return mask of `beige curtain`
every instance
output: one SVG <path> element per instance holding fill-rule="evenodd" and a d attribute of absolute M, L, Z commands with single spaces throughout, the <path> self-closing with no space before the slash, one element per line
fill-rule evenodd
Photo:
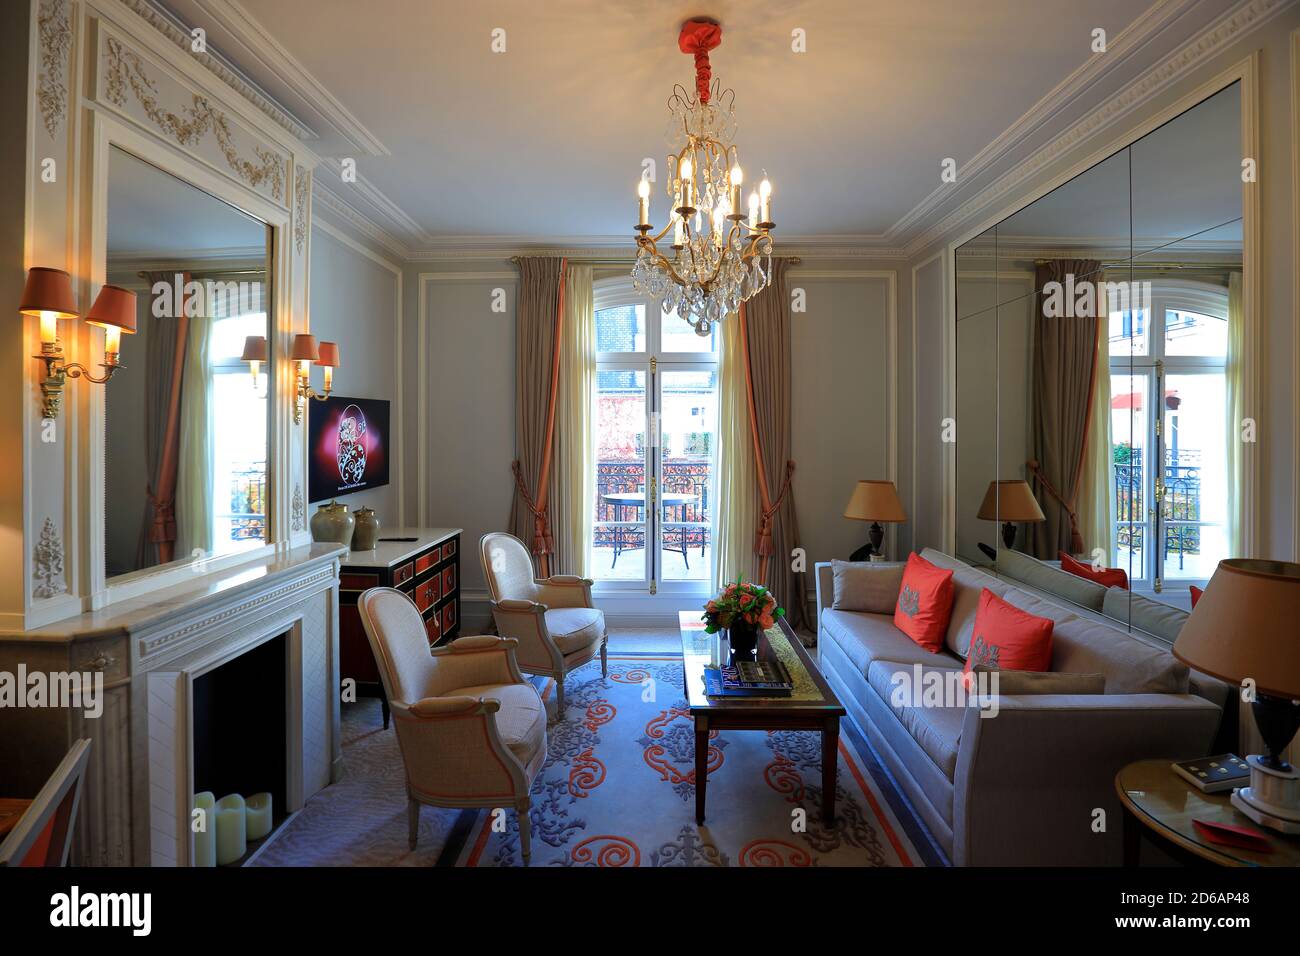
<path fill-rule="evenodd" d="M 1105 305 L 1096 305 L 1091 316 L 1077 316 L 1078 303 L 1070 303 L 1065 316 L 1048 317 L 1044 311 L 1049 299 L 1044 289 L 1054 281 L 1069 289 L 1067 277 L 1074 276 L 1074 287 L 1101 278 L 1099 261 L 1061 259 L 1039 264 L 1035 274 L 1036 316 L 1034 327 L 1032 405 L 1034 465 L 1030 469 L 1030 482 L 1047 521 L 1030 524 L 1032 553 L 1042 559 L 1054 559 L 1061 550 L 1073 553 L 1083 550 L 1076 512 L 1087 435 L 1091 414 L 1099 312 Z"/>
<path fill-rule="evenodd" d="M 553 517 L 548 487 L 552 462 L 554 401 L 557 394 L 556 336 L 565 260 L 560 258 L 533 257 L 519 259 L 520 281 L 516 310 L 516 368 L 514 494 L 508 528 L 536 555 L 538 575 L 546 576 L 553 544 L 550 530 Z"/>
<path fill-rule="evenodd" d="M 1096 340 L 1095 371 L 1090 415 L 1077 503 L 1078 527 L 1083 540 L 1082 558 L 1091 559 L 1094 549 L 1102 549 L 1104 563 L 1111 566 L 1116 558 L 1114 537 L 1115 503 L 1114 469 L 1112 464 L 1111 389 L 1109 366 L 1109 343 L 1107 323 L 1098 321 Z"/>
<path fill-rule="evenodd" d="M 214 508 L 213 475 L 214 464 L 211 395 L 210 343 L 213 320 L 209 317 L 196 316 L 189 321 L 181 388 L 181 413 L 184 426 L 180 429 L 176 492 L 176 558 L 186 558 L 211 554 L 213 547 L 212 537 Z M 227 501 L 221 508 L 224 513 L 230 507 Z"/>
<path fill-rule="evenodd" d="M 759 501 L 779 507 L 771 514 L 770 543 L 767 578 L 764 582 L 784 605 L 791 625 L 798 628 L 806 624 L 805 573 L 792 571 L 792 550 L 800 545 L 793 495 L 787 484 L 792 475 L 791 386 L 791 336 L 789 302 L 785 279 L 787 259 L 773 258 L 770 285 L 743 305 L 739 317 L 746 339 L 754 425 L 762 459 L 755 462 L 760 486 Z M 760 516 L 755 552 L 760 566 L 769 546 Z"/>
<path fill-rule="evenodd" d="M 590 544 L 594 518 L 595 480 L 595 461 L 593 416 L 596 376 L 596 349 L 591 267 L 570 265 L 566 272 L 560 351 L 560 365 L 555 432 L 555 469 L 551 492 L 555 554 L 554 573 L 575 574 L 585 577 L 590 574 Z"/>
<path fill-rule="evenodd" d="M 712 575 L 715 588 L 742 576 L 747 580 L 753 580 L 757 567 L 754 558 L 754 543 L 759 509 L 745 375 L 745 359 L 737 321 L 734 317 L 718 325 L 722 353 L 719 378 L 719 410 L 716 494 L 716 527 Z"/>
<path fill-rule="evenodd" d="M 1247 557 L 1245 542 L 1246 513 L 1244 456 L 1246 447 L 1242 439 L 1242 421 L 1246 417 L 1244 369 L 1245 331 L 1242 303 L 1242 273 L 1234 272 L 1229 275 L 1227 349 L 1225 372 L 1227 412 L 1226 451 L 1228 503 L 1227 514 L 1227 530 L 1228 558 Z"/>

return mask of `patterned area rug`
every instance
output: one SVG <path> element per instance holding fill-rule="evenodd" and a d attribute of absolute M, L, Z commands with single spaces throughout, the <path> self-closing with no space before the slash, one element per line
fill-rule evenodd
<path fill-rule="evenodd" d="M 924 860 L 867 768 L 875 764 L 859 754 L 843 731 L 840 738 L 835 824 L 827 828 L 821 821 L 821 735 L 808 732 L 723 731 L 711 739 L 707 823 L 697 827 L 694 818 L 694 734 L 684 695 L 680 656 L 640 654 L 610 657 L 610 676 L 603 680 L 597 663 L 571 673 L 566 685 L 567 719 L 548 725 L 548 758 L 533 788 L 531 866 L 924 866 Z M 370 701 L 344 711 L 345 778 L 316 796 L 259 855 L 252 865 L 515 866 L 522 864 L 515 811 L 422 809 L 419 847 L 413 852 L 407 848 L 403 771 L 394 732 L 380 730 L 377 702 Z M 539 679 L 538 686 L 553 714 L 554 683 Z"/>

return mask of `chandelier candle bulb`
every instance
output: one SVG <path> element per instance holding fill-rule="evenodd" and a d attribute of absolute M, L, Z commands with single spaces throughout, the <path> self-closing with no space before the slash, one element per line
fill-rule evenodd
<path fill-rule="evenodd" d="M 681 208 L 694 209 L 693 168 L 689 155 L 680 162 L 680 171 L 682 186 L 682 203 Z"/>
<path fill-rule="evenodd" d="M 772 223 L 771 214 L 771 199 L 772 187 L 769 180 L 764 178 L 760 184 L 761 216 L 761 221 L 764 225 Z"/>
<path fill-rule="evenodd" d="M 731 216 L 735 219 L 742 219 L 742 199 L 743 171 L 739 165 L 734 165 L 730 172 L 730 181 L 731 185 L 730 198 Z"/>
<path fill-rule="evenodd" d="M 649 182 L 643 178 L 638 185 L 639 211 L 639 225 L 644 226 L 649 225 Z"/>

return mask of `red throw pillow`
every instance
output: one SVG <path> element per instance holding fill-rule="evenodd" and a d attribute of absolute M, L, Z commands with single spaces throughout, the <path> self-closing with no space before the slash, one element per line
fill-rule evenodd
<path fill-rule="evenodd" d="M 1041 672 L 1050 671 L 1052 638 L 1054 623 L 1051 619 L 1035 616 L 1011 605 L 986 588 L 981 593 L 964 670 L 969 673 L 974 665 L 983 665 L 995 669 Z"/>
<path fill-rule="evenodd" d="M 1191 607 L 1194 609 L 1198 601 L 1204 592 L 1204 589 L 1194 586 L 1189 585 L 1189 589 L 1191 601 Z"/>
<path fill-rule="evenodd" d="M 942 649 L 955 595 L 952 570 L 940 568 L 913 552 L 906 563 L 894 616 L 894 625 L 910 637 L 915 643 L 936 654 Z"/>
<path fill-rule="evenodd" d="M 1125 570 L 1121 568 L 1108 568 L 1096 572 L 1091 565 L 1078 561 L 1065 552 L 1060 550 L 1059 555 L 1062 570 L 1083 578 L 1093 581 L 1106 587 L 1116 586 L 1128 590 L 1128 578 Z"/>

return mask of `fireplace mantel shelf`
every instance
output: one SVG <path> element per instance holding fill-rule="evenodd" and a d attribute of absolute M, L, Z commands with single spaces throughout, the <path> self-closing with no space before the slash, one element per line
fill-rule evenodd
<path fill-rule="evenodd" d="M 218 600 L 224 604 L 245 595 L 262 591 L 280 580 L 299 575 L 314 565 L 326 565 L 349 553 L 344 545 L 336 543 L 315 543 L 215 571 L 196 573 L 192 581 L 148 593 L 27 631 L 0 630 L 0 640 L 22 639 L 38 642 L 66 643 L 93 640 L 145 631 L 184 612 Z"/>

